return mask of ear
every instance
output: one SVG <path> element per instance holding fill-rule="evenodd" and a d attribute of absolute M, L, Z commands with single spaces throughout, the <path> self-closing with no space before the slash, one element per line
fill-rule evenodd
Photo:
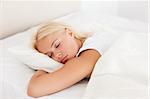
<path fill-rule="evenodd" d="M 74 37 L 73 31 L 70 30 L 72 29 L 66 28 L 65 27 L 65 32 L 69 34 L 70 36 Z"/>

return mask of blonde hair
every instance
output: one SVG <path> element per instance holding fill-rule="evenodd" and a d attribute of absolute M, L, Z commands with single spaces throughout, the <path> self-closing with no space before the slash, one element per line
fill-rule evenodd
<path fill-rule="evenodd" d="M 73 27 L 65 23 L 61 22 L 51 21 L 52 22 L 44 23 L 38 30 L 36 36 L 36 41 L 38 41 L 42 39 L 50 34 L 55 33 L 59 31 L 64 31 L 65 28 L 67 28 L 71 30 L 71 32 L 72 30 L 76 38 L 81 39 L 85 39 L 89 36 L 88 35 L 87 33 L 82 33 L 79 31 L 72 28 Z"/>
<path fill-rule="evenodd" d="M 71 30 L 74 34 L 75 38 L 79 39 L 80 40 L 84 40 L 88 37 L 90 33 L 82 33 L 78 30 L 76 28 L 76 30 L 72 28 L 73 27 L 65 23 L 56 21 L 49 21 L 51 22 L 44 23 L 39 27 L 35 36 L 35 38 L 32 44 L 33 48 L 37 50 L 36 46 L 36 42 L 38 42 L 40 40 L 53 33 L 55 33 L 59 31 L 64 31 L 65 28 L 67 28 Z"/>

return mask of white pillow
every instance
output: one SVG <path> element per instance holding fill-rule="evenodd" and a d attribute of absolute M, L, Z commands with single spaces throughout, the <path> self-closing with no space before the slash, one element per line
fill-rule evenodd
<path fill-rule="evenodd" d="M 37 30 L 39 27 L 40 26 L 35 26 L 37 27 L 34 27 L 22 33 L 20 37 L 22 37 L 23 40 L 24 41 L 19 43 L 21 44 L 8 48 L 8 52 L 20 61 L 31 68 L 37 70 L 44 70 L 48 72 L 51 72 L 56 70 L 62 67 L 64 65 L 50 58 L 46 55 L 38 52 L 37 50 L 33 48 L 32 43 L 33 38 L 34 40 L 34 35 L 35 35 Z"/>

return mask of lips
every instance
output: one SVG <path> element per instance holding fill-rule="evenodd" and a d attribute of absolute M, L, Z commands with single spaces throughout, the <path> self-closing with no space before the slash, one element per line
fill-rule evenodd
<path fill-rule="evenodd" d="M 67 55 L 60 61 L 63 63 L 67 60 L 67 56 L 69 55 Z"/>

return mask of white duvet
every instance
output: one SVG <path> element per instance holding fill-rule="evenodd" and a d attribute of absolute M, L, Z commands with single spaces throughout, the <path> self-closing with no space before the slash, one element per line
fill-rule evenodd
<path fill-rule="evenodd" d="M 98 61 L 95 67 L 88 85 L 87 86 L 87 81 L 82 81 L 70 88 L 49 96 L 41 97 L 41 99 L 81 99 L 79 98 L 88 99 L 146 99 L 148 95 L 148 41 L 146 25 L 142 22 L 127 20 L 122 18 L 116 17 L 108 17 L 98 16 L 98 22 L 106 26 L 106 30 L 109 26 L 110 27 L 122 34 L 120 37 L 109 49 Z M 1 96 L 0 94 L 0 99 L 11 99 L 9 98 L 18 99 L 26 99 L 30 98 L 26 93 L 28 81 L 29 81 L 34 72 L 34 71 L 30 69 L 26 66 L 13 58 L 7 53 L 6 49 L 10 46 L 16 45 L 23 40 L 23 38 L 20 33 L 16 35 L 12 36 L 0 41 L 0 90 Z M 127 31 L 131 31 L 130 33 Z"/>
<path fill-rule="evenodd" d="M 84 95 L 84 99 L 134 99 L 147 99 L 148 97 L 148 34 L 144 33 L 125 33 L 120 37 L 98 61 L 95 67 L 89 83 L 87 87 L 86 91 Z"/>

